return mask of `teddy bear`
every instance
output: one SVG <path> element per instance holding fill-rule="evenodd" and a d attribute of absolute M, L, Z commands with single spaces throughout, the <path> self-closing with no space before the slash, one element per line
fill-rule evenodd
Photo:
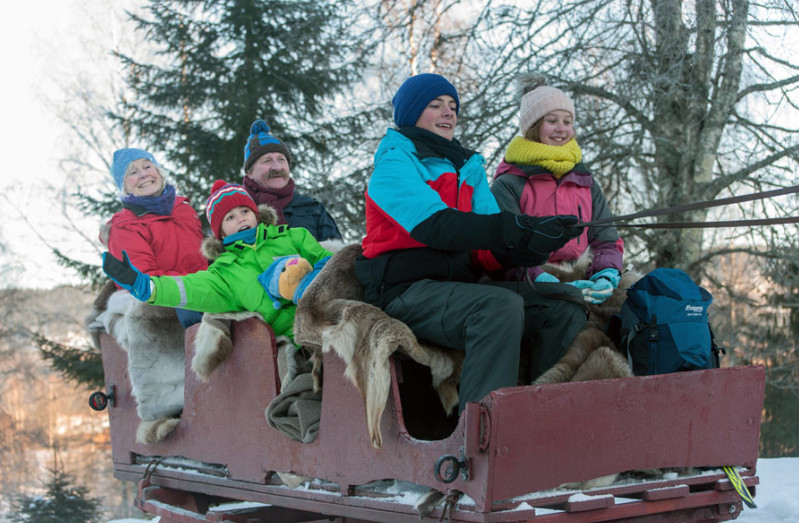
<path fill-rule="evenodd" d="M 297 255 L 292 255 L 276 258 L 263 274 L 258 278 L 273 303 L 274 308 L 278 309 L 282 307 L 281 298 L 297 304 L 303 293 L 315 275 L 315 271 L 307 260 Z"/>

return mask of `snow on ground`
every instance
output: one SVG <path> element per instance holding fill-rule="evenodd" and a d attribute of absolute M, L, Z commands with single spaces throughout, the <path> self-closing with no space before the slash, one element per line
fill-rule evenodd
<path fill-rule="evenodd" d="M 744 508 L 743 513 L 734 521 L 744 523 L 760 523 L 799 522 L 799 491 L 797 487 L 799 483 L 799 458 L 776 458 L 774 459 L 759 459 L 757 465 L 757 473 L 761 482 L 756 489 L 755 501 L 757 505 L 757 509 Z M 107 523 L 141 523 L 142 519 L 116 519 Z M 153 523 L 158 522 L 157 518 L 149 521 Z"/>
<path fill-rule="evenodd" d="M 756 494 L 754 498 L 757 508 L 751 509 L 744 507 L 742 514 L 737 518 L 736 522 L 752 523 L 799 522 L 799 478 L 799 458 L 777 458 L 773 459 L 759 459 L 757 463 L 757 474 L 761 482 L 756 488 Z"/>

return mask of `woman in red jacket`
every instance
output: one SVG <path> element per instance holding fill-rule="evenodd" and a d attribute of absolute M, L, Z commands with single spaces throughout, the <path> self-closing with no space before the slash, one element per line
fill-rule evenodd
<path fill-rule="evenodd" d="M 177 196 L 174 185 L 167 184 L 153 155 L 143 149 L 126 148 L 114 152 L 112 171 L 115 182 L 120 189 L 123 209 L 111 218 L 107 248 L 115 257 L 122 257 L 122 250 L 126 251 L 131 262 L 141 271 L 151 275 L 183 275 L 206 269 L 208 264 L 200 250 L 203 235 L 201 223 L 195 211 L 185 197 Z M 180 309 L 175 309 L 181 324 L 185 327 L 201 321 L 201 313 Z"/>

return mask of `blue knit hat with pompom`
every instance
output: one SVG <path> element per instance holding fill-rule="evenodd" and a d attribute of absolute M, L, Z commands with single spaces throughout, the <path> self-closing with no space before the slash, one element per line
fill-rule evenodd
<path fill-rule="evenodd" d="M 414 126 L 419 117 L 430 102 L 439 96 L 450 95 L 456 102 L 456 115 L 460 105 L 457 90 L 447 79 L 440 75 L 431 73 L 424 73 L 406 79 L 396 93 L 392 101 L 393 107 L 393 116 L 395 123 L 398 127 Z"/>
<path fill-rule="evenodd" d="M 257 120 L 251 126 L 250 135 L 244 148 L 244 163 L 243 168 L 246 173 L 258 159 L 265 154 L 271 152 L 278 152 L 283 154 L 291 166 L 291 155 L 286 145 L 280 140 L 270 134 L 269 126 L 262 120 Z"/>

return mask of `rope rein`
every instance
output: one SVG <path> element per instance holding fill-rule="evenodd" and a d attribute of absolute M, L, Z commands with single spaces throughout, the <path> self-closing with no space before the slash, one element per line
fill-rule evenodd
<path fill-rule="evenodd" d="M 713 200 L 683 204 L 657 209 L 651 209 L 625 215 L 611 217 L 603 219 L 578 223 L 573 227 L 601 227 L 632 228 L 666 229 L 671 228 L 703 228 L 753 226 L 799 223 L 799 216 L 790 216 L 781 218 L 749 219 L 709 222 L 684 222 L 638 223 L 625 224 L 621 223 L 640 218 L 682 213 L 690 211 L 770 198 L 799 192 L 799 184 L 790 187 Z"/>

